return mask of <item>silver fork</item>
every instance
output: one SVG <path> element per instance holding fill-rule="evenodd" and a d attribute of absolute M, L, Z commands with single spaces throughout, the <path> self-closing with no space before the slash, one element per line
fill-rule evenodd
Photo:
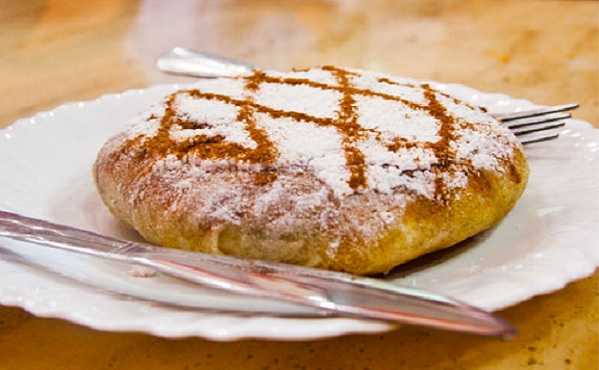
<path fill-rule="evenodd" d="M 507 125 L 508 128 L 513 131 L 515 135 L 521 138 L 521 143 L 525 145 L 547 141 L 556 139 L 560 136 L 557 130 L 565 126 L 565 120 L 571 118 L 571 114 L 566 112 L 579 108 L 579 104 L 574 103 L 559 105 L 511 113 L 499 114 L 492 115 L 501 122 Z"/>
<path fill-rule="evenodd" d="M 199 52 L 180 47 L 176 47 L 159 58 L 156 64 L 160 71 L 171 74 L 198 77 L 232 77 L 247 73 L 254 69 L 253 65 L 212 54 Z M 522 144 L 525 145 L 557 139 L 559 135 L 559 129 L 565 126 L 565 120 L 571 118 L 571 113 L 565 113 L 580 107 L 575 103 L 533 109 L 524 111 L 504 114 L 492 114 L 497 119 L 503 123 L 519 137 Z"/>

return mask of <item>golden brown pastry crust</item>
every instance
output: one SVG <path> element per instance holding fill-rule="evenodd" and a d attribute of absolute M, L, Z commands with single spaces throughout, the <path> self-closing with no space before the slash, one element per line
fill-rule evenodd
<path fill-rule="evenodd" d="M 445 160 L 437 160 L 425 169 L 405 170 L 400 175 L 435 187 L 433 195 L 401 185 L 386 192 L 369 185 L 370 166 L 356 170 L 350 164 L 348 182 L 352 192 L 340 194 L 323 180 L 322 174 L 309 166 L 299 166 L 275 160 L 282 148 L 270 144 L 272 132 L 256 123 L 246 129 L 256 146 L 251 150 L 223 139 L 220 146 L 209 135 L 193 145 L 172 142 L 168 129 L 161 140 L 157 139 L 169 119 L 181 126 L 187 124 L 167 109 L 149 114 L 147 121 L 157 120 L 161 127 L 151 134 L 125 132 L 113 137 L 100 151 L 94 169 L 96 183 L 103 200 L 114 215 L 130 225 L 150 242 L 169 247 L 285 262 L 361 274 L 385 272 L 402 263 L 429 252 L 450 246 L 494 225 L 512 208 L 524 190 L 528 176 L 527 162 L 521 148 L 507 130 L 492 131 L 503 147 L 492 153 L 495 159 L 493 169 L 459 158 L 460 147 L 451 148 L 450 124 L 440 126 L 440 140 L 422 147 L 437 154 L 447 151 Z M 422 89 L 431 109 L 429 114 L 440 122 L 450 116 L 431 94 L 442 94 L 426 86 Z M 364 161 L 364 155 L 353 146 L 344 154 L 348 164 Z M 479 130 L 475 123 L 459 117 L 450 123 L 464 130 Z M 442 181 L 444 174 L 457 173 L 465 179 L 461 184 L 449 186 L 450 181 Z M 345 123 L 352 124 L 351 109 L 341 104 L 338 121 L 345 115 Z M 410 149 L 412 144 L 403 137 L 387 145 L 390 152 L 395 144 Z"/>

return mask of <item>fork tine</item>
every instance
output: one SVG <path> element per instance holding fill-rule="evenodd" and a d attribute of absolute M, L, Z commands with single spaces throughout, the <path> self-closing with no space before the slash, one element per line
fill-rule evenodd
<path fill-rule="evenodd" d="M 561 122 L 559 123 L 541 127 L 537 128 L 530 129 L 518 131 L 514 131 L 514 135 L 519 136 L 527 135 L 531 133 L 539 132 L 558 128 L 565 126 L 565 122 Z"/>
<path fill-rule="evenodd" d="M 513 121 L 519 119 L 533 117 L 545 115 L 553 113 L 563 112 L 573 110 L 579 107 L 579 103 L 572 103 L 570 104 L 560 105 L 549 107 L 534 109 L 520 112 L 504 114 L 493 114 L 497 119 L 503 122 Z"/>
<path fill-rule="evenodd" d="M 557 132 L 556 134 L 544 136 L 542 136 L 535 138 L 521 141 L 522 146 L 523 145 L 527 145 L 542 142 L 558 139 L 559 135 Z"/>
<path fill-rule="evenodd" d="M 541 117 L 533 117 L 521 119 L 510 121 L 510 123 L 514 123 L 507 126 L 510 129 L 515 129 L 519 128 L 532 126 L 546 123 L 558 121 L 571 118 L 571 113 L 560 113 L 558 114 L 549 115 Z"/>

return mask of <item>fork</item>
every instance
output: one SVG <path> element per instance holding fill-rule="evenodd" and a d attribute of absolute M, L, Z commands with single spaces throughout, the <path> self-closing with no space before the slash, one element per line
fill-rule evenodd
<path fill-rule="evenodd" d="M 492 114 L 497 120 L 505 124 L 517 137 L 522 138 L 521 143 L 525 145 L 547 141 L 557 139 L 560 133 L 554 131 L 565 126 L 565 120 L 571 118 L 571 114 L 566 112 L 579 108 L 579 104 L 575 103 L 569 104 L 559 105 L 535 109 L 512 113 Z M 541 135 L 529 135 L 541 132 Z"/>
<path fill-rule="evenodd" d="M 216 55 L 207 53 L 199 52 L 180 47 L 176 47 L 157 59 L 156 66 L 161 71 L 170 74 L 209 78 L 220 77 L 235 77 L 249 72 L 255 68 L 253 65 Z M 565 121 L 571 117 L 570 111 L 580 107 L 577 103 L 537 108 L 520 112 L 491 114 L 499 121 L 505 124 L 520 140 L 523 145 L 527 145 L 557 139 L 559 135 L 559 129 L 565 126 Z"/>

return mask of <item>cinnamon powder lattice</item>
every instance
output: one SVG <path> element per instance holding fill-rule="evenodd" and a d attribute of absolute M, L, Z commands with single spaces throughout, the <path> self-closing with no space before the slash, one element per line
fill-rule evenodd
<path fill-rule="evenodd" d="M 338 196 L 369 190 L 386 193 L 402 188 L 417 195 L 443 201 L 451 188 L 465 186 L 466 174 L 473 174 L 482 169 L 500 170 L 516 144 L 515 137 L 481 109 L 475 108 L 432 88 L 429 84 L 404 81 L 368 72 L 348 70 L 332 66 L 283 73 L 256 70 L 249 75 L 233 79 L 218 79 L 198 82 L 193 88 L 177 91 L 166 98 L 163 114 L 154 115 L 137 126 L 155 122 L 157 129 L 140 134 L 140 127 L 133 128 L 129 144 L 138 144 L 148 153 L 159 158 L 174 156 L 179 159 L 194 157 L 209 161 L 231 161 L 256 165 L 255 183 L 264 186 L 277 180 L 277 166 L 298 162 L 311 166 L 325 184 L 329 185 Z M 314 136 L 312 143 L 300 144 L 292 130 Z M 323 148 L 321 153 L 315 148 Z"/>

